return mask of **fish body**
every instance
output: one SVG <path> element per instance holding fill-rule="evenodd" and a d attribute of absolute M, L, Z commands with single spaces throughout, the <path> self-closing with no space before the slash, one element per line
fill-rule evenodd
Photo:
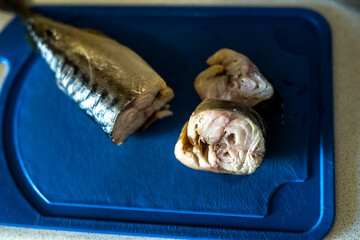
<path fill-rule="evenodd" d="M 264 77 L 250 59 L 244 55 L 230 49 L 221 49 L 207 59 L 207 63 L 210 67 L 199 74 L 196 78 L 194 84 L 196 90 L 202 100 L 207 99 L 205 98 L 218 99 L 239 102 L 250 108 L 263 101 L 271 98 L 274 94 L 274 89 L 270 82 Z"/>
<path fill-rule="evenodd" d="M 176 144 L 174 152 L 177 159 L 185 165 L 193 169 L 209 171 L 219 173 L 228 173 L 238 175 L 245 175 L 254 173 L 256 169 L 260 166 L 263 160 L 265 152 L 265 141 L 266 129 L 264 121 L 256 112 L 240 103 L 214 99 L 206 99 L 197 107 L 184 127 Z"/>
<path fill-rule="evenodd" d="M 160 112 L 174 96 L 172 89 L 168 87 L 163 79 L 137 54 L 129 48 L 106 36 L 95 31 L 81 29 L 55 21 L 40 15 L 35 14 L 11 1 L 8 5 L 20 14 L 30 36 L 37 46 L 42 56 L 55 74 L 56 81 L 59 88 L 78 104 L 104 131 L 112 140 L 116 144 L 121 144 L 150 118 Z M 166 113 L 170 111 L 165 109 Z"/>

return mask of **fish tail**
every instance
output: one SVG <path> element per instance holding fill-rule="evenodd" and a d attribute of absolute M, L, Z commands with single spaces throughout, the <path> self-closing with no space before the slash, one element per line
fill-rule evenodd
<path fill-rule="evenodd" d="M 15 13 L 21 17 L 25 17 L 29 15 L 31 13 L 27 6 L 28 6 L 27 1 L 25 0 L 0 0 L 0 10 L 8 11 L 13 12 Z"/>

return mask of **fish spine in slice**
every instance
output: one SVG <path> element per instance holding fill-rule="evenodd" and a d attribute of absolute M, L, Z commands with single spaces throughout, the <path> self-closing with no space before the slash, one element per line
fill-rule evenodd
<path fill-rule="evenodd" d="M 228 101 L 212 99 L 206 99 L 199 105 L 183 128 L 176 144 L 174 153 L 177 159 L 185 165 L 193 169 L 209 171 L 219 173 L 226 173 L 238 175 L 245 175 L 254 173 L 257 168 L 261 165 L 265 154 L 265 142 L 266 128 L 263 119 L 253 110 L 239 103 Z"/>

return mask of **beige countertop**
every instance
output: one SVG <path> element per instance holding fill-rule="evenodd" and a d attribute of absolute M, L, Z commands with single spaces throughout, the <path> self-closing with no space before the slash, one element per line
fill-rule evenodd
<path fill-rule="evenodd" d="M 108 0 L 104 1 L 94 0 L 52 0 L 35 0 L 33 4 L 112 4 L 167 5 L 179 4 L 184 5 L 235 5 L 242 6 L 246 5 L 259 6 L 298 6 L 310 8 L 322 14 L 329 22 L 332 30 L 333 42 L 334 101 L 335 135 L 335 174 L 336 196 L 336 216 L 334 225 L 326 239 L 360 239 L 360 104 L 360 1 L 356 0 L 297 0 L 243 0 L 216 1 L 212 0 L 182 0 L 178 1 L 174 0 L 118 0 Z M 70 239 L 86 240 L 91 239 L 136 239 L 140 237 L 133 237 L 113 235 L 33 229 L 10 227 L 0 227 L 0 239 L 12 240 L 17 239 L 53 239 L 57 240 Z M 0 11 L 0 31 L 13 16 Z M 0 81 L 5 67 L 0 67 Z M 146 239 L 156 239 L 154 238 L 142 238 Z"/>

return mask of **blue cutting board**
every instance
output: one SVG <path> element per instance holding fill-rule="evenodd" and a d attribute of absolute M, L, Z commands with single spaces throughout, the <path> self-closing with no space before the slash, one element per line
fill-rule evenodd
<path fill-rule="evenodd" d="M 195 238 L 290 239 L 317 239 L 326 235 L 334 220 L 334 151 L 332 82 L 331 34 L 328 23 L 317 13 L 306 9 L 286 8 L 158 7 L 44 7 L 35 9 L 52 18 L 77 26 L 97 29 L 133 49 L 149 63 L 175 91 L 175 97 L 171 104 L 174 115 L 154 123 L 146 132 L 139 131 L 121 146 L 115 146 L 94 122 L 57 88 L 54 76 L 40 55 L 30 47 L 25 36 L 25 29 L 17 18 L 0 34 L 0 60 L 9 65 L 10 71 L 1 90 L 0 103 L 0 182 L 1 186 L 0 205 L 0 223 L 10 225 L 136 235 Z M 248 56 L 270 80 L 284 99 L 284 120 L 282 125 L 279 113 L 267 118 L 268 132 L 267 154 L 262 165 L 252 176 L 236 176 L 197 171 L 186 167 L 176 160 L 173 150 L 182 127 L 200 101 L 193 87 L 194 78 L 206 67 L 206 59 L 220 48 L 231 48 Z"/>

